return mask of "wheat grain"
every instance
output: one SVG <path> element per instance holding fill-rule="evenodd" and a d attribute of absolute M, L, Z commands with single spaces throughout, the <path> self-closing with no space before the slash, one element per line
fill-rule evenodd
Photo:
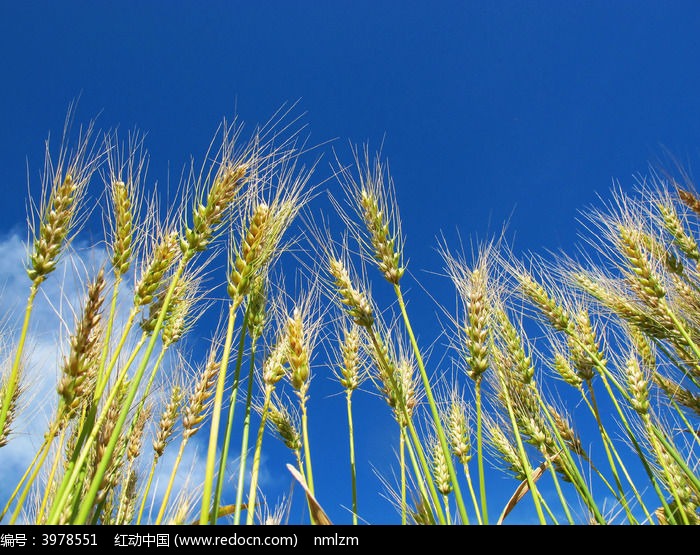
<path fill-rule="evenodd" d="M 86 399 L 91 398 L 86 393 L 89 389 L 89 369 L 95 362 L 98 354 L 95 349 L 99 347 L 101 310 L 104 299 L 103 294 L 105 286 L 104 272 L 101 268 L 94 282 L 89 285 L 87 298 L 81 318 L 76 324 L 76 329 L 70 340 L 70 353 L 63 364 L 62 375 L 58 385 L 58 391 L 68 415 L 74 413 Z"/>
<path fill-rule="evenodd" d="M 192 392 L 189 397 L 182 419 L 183 425 L 183 438 L 188 439 L 198 431 L 199 427 L 205 416 L 206 411 L 209 405 L 220 367 L 220 362 L 216 361 L 213 350 L 207 362 L 199 376 Z"/>
<path fill-rule="evenodd" d="M 159 421 L 157 431 L 153 443 L 153 449 L 155 453 L 155 457 L 158 458 L 162 456 L 164 451 L 171 439 L 176 423 L 183 397 L 183 393 L 182 388 L 178 385 L 173 385 L 168 403 L 163 411 Z"/>

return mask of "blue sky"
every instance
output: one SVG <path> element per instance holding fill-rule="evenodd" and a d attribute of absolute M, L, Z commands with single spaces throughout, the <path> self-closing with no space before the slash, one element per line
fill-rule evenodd
<path fill-rule="evenodd" d="M 330 177 L 331 145 L 350 162 L 348 143 L 382 144 L 396 185 L 411 279 L 408 289 L 412 310 L 419 315 L 421 339 L 430 344 L 440 329 L 436 309 L 421 287 L 448 301 L 452 295 L 446 280 L 433 274 L 443 267 L 435 246 L 442 233 L 449 244 L 498 233 L 506 221 L 515 252 L 572 250 L 577 241 L 579 211 L 607 197 L 614 179 L 631 190 L 635 177 L 669 152 L 692 172 L 700 145 L 700 34 L 700 7 L 696 2 L 600 1 L 437 1 L 226 1 L 14 2 L 0 0 L 0 194 L 3 199 L 0 235 L 8 245 L 14 233 L 25 239 L 27 178 L 36 195 L 46 134 L 59 135 L 69 102 L 80 96 L 76 120 L 82 123 L 96 116 L 98 128 L 139 129 L 147 133 L 146 145 L 151 157 L 149 180 L 164 185 L 192 156 L 201 156 L 221 119 L 236 116 L 249 127 L 266 121 L 283 103 L 295 103 L 312 144 L 327 144 L 315 177 L 320 183 Z M 348 521 L 349 494 L 335 491 L 336 473 L 345 473 L 344 408 L 341 397 L 329 397 L 335 385 L 318 375 L 319 392 L 310 409 L 330 416 L 311 431 L 318 473 L 317 492 L 333 491 L 334 497 L 319 494 L 333 521 Z M 360 500 L 362 516 L 370 522 L 392 523 L 397 517 L 383 497 L 371 465 L 386 468 L 396 461 L 381 432 L 391 421 L 374 420 L 370 412 L 383 409 L 379 402 L 358 400 L 359 419 L 371 430 L 358 446 L 364 495 Z M 290 482 L 282 465 L 276 468 L 266 463 L 272 497 L 286 493 Z M 333 428 L 327 425 L 333 418 L 338 444 L 332 447 Z M 337 182 L 323 184 L 338 193 Z"/>

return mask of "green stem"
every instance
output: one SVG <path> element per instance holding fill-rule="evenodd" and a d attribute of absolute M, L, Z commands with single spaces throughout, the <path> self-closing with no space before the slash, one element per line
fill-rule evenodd
<path fill-rule="evenodd" d="M 170 345 L 164 345 L 159 354 L 154 364 L 149 377 L 149 380 L 145 388 L 138 406 L 134 412 L 127 437 L 130 437 L 134 430 L 138 419 L 142 411 L 158 370 L 169 346 Z M 155 458 L 152 466 L 146 491 L 143 498 L 139 514 L 138 521 L 140 521 L 142 512 L 144 508 L 153 473 L 155 469 L 155 464 L 159 458 Z"/>
<path fill-rule="evenodd" d="M 312 470 L 310 446 L 308 429 L 307 398 L 304 391 L 299 391 L 298 394 L 300 398 L 301 411 L 302 427 L 304 450 L 304 457 L 307 473 L 306 478 L 308 486 L 312 494 L 315 495 L 315 491 L 314 486 Z"/>
<path fill-rule="evenodd" d="M 135 306 L 131 311 L 128 317 L 121 335 L 120 340 L 115 350 L 110 359 L 109 364 L 101 379 L 97 383 L 95 390 L 94 398 L 95 402 L 100 400 L 108 383 L 108 379 L 116 364 L 123 348 L 126 342 L 139 310 Z"/>
<path fill-rule="evenodd" d="M 62 451 L 66 433 L 65 427 L 61 433 L 60 438 L 52 466 L 47 479 L 46 484 L 45 491 L 43 496 L 41 505 L 38 511 L 36 519 L 36 524 L 43 524 L 44 516 L 53 487 L 54 479 L 60 460 L 60 454 Z"/>
<path fill-rule="evenodd" d="M 23 323 L 19 340 L 13 363 L 9 377 L 3 388 L 4 395 L 0 412 L 0 439 L 10 432 L 5 429 L 8 414 L 12 405 L 12 401 L 15 396 L 18 385 L 22 356 L 27 335 L 30 319 L 35 298 L 38 291 L 38 284 L 34 281 L 31 286 L 26 306 Z"/>
<path fill-rule="evenodd" d="M 570 525 L 574 525 L 575 523 L 570 512 L 568 508 L 568 504 L 564 495 L 562 491 L 559 479 L 556 471 L 554 468 L 551 460 L 548 460 L 548 468 L 552 476 L 553 482 L 562 506 L 564 512 L 568 522 Z"/>
<path fill-rule="evenodd" d="M 234 370 L 233 383 L 229 400 L 227 420 L 223 438 L 223 443 L 219 457 L 217 480 L 215 488 L 213 506 L 212 525 L 218 520 L 218 511 L 221 504 L 221 499 L 231 439 L 233 431 L 233 424 L 236 405 L 236 399 L 239 388 L 240 378 L 246 333 L 248 326 L 248 309 L 246 308 L 243 325 L 240 334 L 236 361 L 236 365 Z M 239 301 L 237 306 L 241 306 Z"/>
<path fill-rule="evenodd" d="M 353 390 L 349 388 L 346 392 L 346 402 L 348 425 L 350 465 L 351 475 L 352 499 L 353 525 L 358 525 L 357 488 L 356 464 L 355 457 L 354 432 L 352 410 L 352 404 L 351 400 Z"/>
<path fill-rule="evenodd" d="M 400 441 L 399 447 L 400 451 L 400 465 L 401 487 L 401 517 L 402 525 L 407 525 L 407 496 L 406 471 L 405 452 L 406 448 L 405 443 L 405 434 L 401 433 L 399 437 Z"/>
<path fill-rule="evenodd" d="M 243 493 L 248 450 L 251 410 L 253 383 L 255 364 L 256 338 L 252 338 L 249 372 L 247 383 L 246 399 L 244 420 L 242 433 L 241 448 L 239 460 L 239 470 L 236 499 L 234 511 L 234 524 L 239 526 L 243 499 Z"/>
<path fill-rule="evenodd" d="M 671 472 L 665 463 L 661 448 L 659 447 L 658 442 L 654 433 L 650 431 L 651 423 L 648 413 L 642 416 L 644 424 L 648 431 L 647 432 L 650 437 L 653 449 L 656 453 L 657 460 L 662 472 L 665 476 L 668 489 L 670 490 L 684 524 L 687 525 L 689 524 L 686 512 L 681 502 L 680 497 L 675 486 L 674 481 L 671 477 Z"/>
<path fill-rule="evenodd" d="M 233 334 L 238 305 L 230 303 L 227 331 L 220 369 L 218 376 L 211 418 L 210 433 L 204 479 L 204 486 L 202 494 L 200 518 L 199 523 L 203 525 L 209 522 L 214 524 L 218 516 L 218 507 L 211 507 L 212 494 L 214 487 L 214 476 L 216 472 L 216 453 L 218 442 L 219 428 L 223 406 L 223 400 L 229 357 L 233 338 Z"/>
<path fill-rule="evenodd" d="M 599 374 L 609 396 L 613 402 L 621 422 L 645 470 L 663 506 L 670 512 L 664 495 L 659 486 L 658 481 L 653 472 L 640 445 L 625 416 L 608 382 L 608 371 L 606 367 L 604 371 Z M 603 364 L 598 364 L 598 369 L 603 368 Z M 625 390 L 625 398 L 629 401 L 627 396 Z M 611 380 L 617 385 L 617 381 Z"/>
<path fill-rule="evenodd" d="M 421 444 L 413 424 L 413 420 L 407 409 L 405 400 L 397 383 L 388 360 L 385 359 L 381 340 L 373 328 L 367 328 L 370 338 L 380 364 L 384 366 L 384 372 L 389 380 L 389 385 L 391 389 L 397 393 L 397 398 L 398 410 L 405 421 L 418 453 L 418 457 L 420 460 L 420 468 L 414 465 L 414 469 L 418 483 L 423 485 L 426 475 L 428 478 L 426 481 L 430 490 L 430 498 L 426 494 L 426 499 L 431 499 L 435 508 L 440 524 L 445 524 L 445 516 L 442 511 L 442 507 L 435 486 L 430 478 L 430 468 Z"/>
<path fill-rule="evenodd" d="M 183 437 L 174 464 L 173 468 L 171 471 L 169 479 L 156 520 L 154 524 L 159 525 L 161 524 L 172 490 L 176 474 L 182 459 L 183 454 L 188 441 L 188 437 Z"/>
<path fill-rule="evenodd" d="M 622 464 L 622 460 L 616 449 L 612 450 L 625 475 L 628 482 L 632 487 L 636 497 L 645 514 L 647 519 L 651 520 L 651 516 L 638 491 L 633 481 Z M 617 497 L 617 492 L 600 471 L 588 461 L 598 476 L 603 482 L 609 490 L 613 496 Z M 596 410 L 584 393 L 583 389 L 579 389 L 583 400 L 586 404 L 589 410 L 596 420 Z M 588 504 L 589 508 L 596 507 L 596 514 L 599 514 L 597 508 L 594 503 L 592 495 L 586 487 L 586 499 L 591 501 Z M 602 442 L 612 442 L 607 434 L 604 430 L 601 435 Z M 576 468 L 572 461 L 572 467 Z M 582 477 L 580 482 L 583 482 Z M 656 488 L 658 493 L 658 488 Z"/>
<path fill-rule="evenodd" d="M 183 258 L 179 264 L 174 276 L 171 281 L 160 313 L 143 358 L 130 384 L 128 393 L 123 405 L 124 410 L 121 411 L 103 457 L 96 471 L 90 487 L 85 497 L 81 502 L 81 507 L 75 524 L 85 524 L 108 467 L 129 413 L 128 409 L 132 404 L 138 392 L 139 386 L 146 370 L 152 353 L 159 336 L 176 285 L 184 270 L 186 258 Z"/>
<path fill-rule="evenodd" d="M 483 524 L 482 518 L 479 510 L 479 506 L 469 469 L 467 461 L 463 465 L 463 470 L 470 493 L 473 505 L 476 513 L 477 519 L 478 524 Z"/>
<path fill-rule="evenodd" d="M 563 438 L 553 417 L 549 408 L 542 398 L 537 389 L 534 382 L 529 385 L 534 391 L 540 407 L 557 439 L 561 450 L 557 455 L 560 459 L 564 471 L 576 490 L 583 499 L 587 507 L 593 514 L 598 524 L 606 524 L 605 520 L 598 508 L 591 493 L 577 467 L 567 443 Z M 588 458 L 584 456 L 585 459 L 609 489 L 614 496 L 616 492 L 606 479 L 597 469 Z M 593 410 L 582 389 L 580 391 L 584 398 L 590 409 Z"/>
<path fill-rule="evenodd" d="M 142 495 L 142 498 L 136 522 L 137 525 L 142 524 L 141 523 L 147 500 L 152 484 L 152 482 L 157 464 L 161 457 L 155 456 L 152 462 L 146 484 L 145 489 Z"/>
<path fill-rule="evenodd" d="M 303 461 L 302 460 L 302 456 L 301 449 L 296 449 L 294 452 L 296 459 L 299 473 L 304 481 L 308 486 L 308 480 L 306 479 Z M 304 495 L 305 499 L 306 497 L 307 507 L 309 511 L 310 524 L 315 524 L 313 516 L 313 512 L 310 498 L 305 492 Z"/>
<path fill-rule="evenodd" d="M 384 350 L 381 341 L 376 332 L 373 328 L 368 328 L 368 332 L 375 351 L 378 355 L 379 363 L 385 367 L 384 371 L 390 381 L 389 385 L 391 389 L 397 393 L 397 400 L 398 410 L 404 419 L 420 461 L 420 468 L 422 468 L 422 472 L 419 471 L 418 467 L 414 467 L 416 472 L 416 478 L 421 485 L 425 479 L 430 490 L 430 498 L 426 494 L 426 499 L 431 499 L 437 514 L 438 520 L 441 524 L 445 524 L 445 520 L 444 515 L 438 494 L 432 479 L 430 479 L 431 473 L 430 468 L 419 438 L 413 424 L 412 418 L 406 407 L 405 400 L 402 394 L 398 394 L 403 390 L 398 386 L 393 372 L 388 361 L 383 358 L 383 354 Z"/>
<path fill-rule="evenodd" d="M 100 426 L 95 424 L 100 401 L 108 384 L 108 379 L 116 364 L 138 313 L 138 308 L 133 308 L 124 327 L 118 346 L 113 354 L 108 368 L 101 379 L 97 378 L 92 405 L 87 414 L 83 413 L 79 424 L 80 432 L 70 460 L 58 491 L 62 492 L 67 481 L 72 479 L 71 488 L 75 478 L 73 472 L 76 462 L 79 458 L 83 464 L 84 456 L 80 459 L 80 455 L 87 452 L 89 446 L 96 436 Z M 146 340 L 146 336 L 143 332 L 141 337 L 132 352 L 126 364 L 122 369 L 117 380 L 117 386 L 121 385 L 126 376 L 127 371 Z M 105 412 L 111 405 L 118 387 L 114 388 L 108 397 Z M 76 471 L 80 472 L 80 466 Z"/>
<path fill-rule="evenodd" d="M 554 513 L 553 512 L 544 498 L 541 498 L 542 505 L 549 516 L 553 523 L 553 524 L 557 525 L 559 524 Z"/>
<path fill-rule="evenodd" d="M 103 348 L 97 373 L 96 382 L 98 385 L 107 381 L 109 376 L 105 376 L 104 374 L 108 356 L 110 343 L 117 307 L 117 301 L 119 286 L 123 277 L 118 272 L 115 276 L 109 315 L 105 332 Z"/>
<path fill-rule="evenodd" d="M 634 433 L 631 429 L 626 417 L 620 406 L 617 398 L 614 394 L 609 383 L 611 381 L 618 391 L 627 402 L 631 404 L 631 397 L 625 388 L 621 386 L 608 369 L 604 361 L 600 359 L 599 355 L 577 336 L 571 332 L 567 332 L 573 340 L 577 342 L 591 358 L 595 364 L 604 386 L 614 406 L 627 435 L 659 499 L 670 518 L 672 518 L 672 514 L 665 499 L 665 495 L 660 488 L 657 480 Z"/>
<path fill-rule="evenodd" d="M 681 407 L 677 403 L 676 401 L 669 397 L 670 402 L 678 414 L 680 419 L 684 423 L 686 431 L 690 433 L 694 439 L 694 443 L 700 443 L 700 431 L 695 429 L 691 422 L 687 418 Z"/>
<path fill-rule="evenodd" d="M 130 501 L 128 497 L 129 491 L 126 486 L 126 482 L 124 482 L 119 496 L 119 502 L 115 519 L 114 524 L 121 525 L 127 525 L 131 523 L 125 521 L 127 514 L 128 505 Z M 133 470 L 134 464 L 134 460 L 130 460 L 127 469 L 124 473 L 125 479 L 128 480 Z"/>
<path fill-rule="evenodd" d="M 700 480 L 687 465 L 686 461 L 679 455 L 674 445 L 671 444 L 660 429 L 652 423 L 651 425 L 651 429 L 654 435 L 664 446 L 669 454 L 679 466 L 684 473 L 688 477 L 694 488 L 698 492 L 700 492 Z"/>
<path fill-rule="evenodd" d="M 665 299 L 662 300 L 662 305 L 666 313 L 671 319 L 676 327 L 683 337 L 687 344 L 692 350 L 696 358 L 700 360 L 700 349 L 693 340 L 685 326 L 678 318 L 670 307 Z"/>
<path fill-rule="evenodd" d="M 452 524 L 452 519 L 450 514 L 449 505 L 449 496 L 447 495 L 443 495 L 443 503 L 446 517 L 446 521 L 448 525 Z"/>
<path fill-rule="evenodd" d="M 251 525 L 254 523 L 254 513 L 257 494 L 257 488 L 259 469 L 261 459 L 262 445 L 271 396 L 274 390 L 274 386 L 268 385 L 265 389 L 265 397 L 263 405 L 260 425 L 258 429 L 251 473 L 251 479 L 248 498 L 246 524 Z"/>
<path fill-rule="evenodd" d="M 486 486 L 484 462 L 483 449 L 483 412 L 482 399 L 481 376 L 478 376 L 475 383 L 476 408 L 477 422 L 477 452 L 480 496 L 481 502 L 481 512 L 483 519 L 483 524 L 488 524 L 488 506 L 486 492 Z M 478 515 L 478 507 L 477 512 Z"/>
<path fill-rule="evenodd" d="M 469 520 L 454 466 L 451 453 L 441 421 L 438 409 L 432 393 L 432 389 L 429 380 L 416 339 L 412 330 L 400 286 L 396 283 L 394 287 L 407 331 L 409 336 L 422 378 L 424 389 L 430 408 L 434 425 L 436 430 L 447 465 L 455 496 L 456 502 L 463 524 L 468 524 Z"/>
<path fill-rule="evenodd" d="M 130 428 L 127 437 L 130 437 L 134 430 L 137 423 L 137 420 L 142 411 L 149 394 L 157 373 L 157 372 L 168 349 L 169 345 L 164 345 L 161 349 L 150 373 L 148 382 L 142 394 L 142 397 L 135 411 L 134 410 Z"/>
<path fill-rule="evenodd" d="M 23 475 L 16 485 L 2 512 L 0 515 L 0 522 L 3 519 L 9 510 L 12 503 L 19 494 L 26 481 L 32 472 L 40 457 L 43 461 L 44 456 L 44 452 L 49 450 L 50 445 L 49 440 L 50 434 L 46 434 L 44 441 L 39 449 L 35 454 L 31 462 L 25 471 Z"/>
<path fill-rule="evenodd" d="M 14 525 L 23 507 L 30 488 L 43 464 L 50 451 L 48 443 L 43 451 L 39 461 L 34 467 L 33 471 L 29 479 L 25 485 L 16 505 L 15 509 L 11 517 L 9 524 Z"/>
<path fill-rule="evenodd" d="M 695 386 L 700 387 L 700 383 L 694 374 L 697 374 L 700 369 L 697 362 L 693 364 L 694 368 L 693 369 L 689 363 L 690 355 L 685 349 L 678 345 L 674 344 L 673 346 L 676 351 L 680 351 L 680 354 L 685 356 L 685 360 L 674 353 L 669 348 L 662 340 L 656 337 L 652 337 L 654 344 L 669 360 L 669 361 L 679 369 L 685 377 L 689 378 Z"/>
<path fill-rule="evenodd" d="M 58 520 L 70 496 L 70 490 L 75 484 L 79 476 L 84 475 L 83 467 L 90 453 L 92 445 L 97 437 L 102 426 L 107 416 L 109 408 L 116 397 L 127 375 L 128 370 L 146 340 L 147 336 L 144 333 L 132 352 L 130 357 L 120 373 L 104 404 L 103 409 L 94 425 L 89 427 L 83 426 L 71 459 L 68 464 L 62 481 L 56 492 L 54 501 L 48 519 L 48 524 L 58 524 Z M 94 404 L 87 420 L 93 421 L 97 414 L 98 406 Z"/>
<path fill-rule="evenodd" d="M 120 372 L 115 386 L 109 395 L 99 422 L 95 422 L 99 408 L 99 403 L 108 384 L 108 378 L 117 362 L 139 310 L 135 307 L 131 311 L 123 330 L 119 343 L 110 360 L 109 367 L 100 380 L 96 383 L 92 406 L 87 414 L 81 414 L 80 433 L 57 493 L 56 498 L 60 500 L 60 507 L 68 497 L 68 489 L 73 486 L 78 475 L 82 473 L 81 469 L 91 445 L 98 433 L 102 422 L 119 388 L 126 377 L 127 370 L 131 366 L 147 337 L 144 332 L 133 350 L 127 362 Z M 56 502 L 49 517 L 55 512 Z"/>
<path fill-rule="evenodd" d="M 430 498 L 426 489 L 424 478 L 420 471 L 419 463 L 416 459 L 416 456 L 410 437 L 406 435 L 406 427 L 402 427 L 401 430 L 404 437 L 404 445 L 408 452 L 414 471 L 421 496 L 421 501 L 428 505 Z M 442 509 L 441 504 L 438 503 L 436 510 L 441 520 L 438 522 L 441 524 L 447 524 Z M 435 522 L 432 512 L 430 514 L 433 523 Z M 427 481 L 432 485 L 432 480 Z"/>
<path fill-rule="evenodd" d="M 617 493 L 616 497 L 623 507 L 630 522 L 635 522 L 629 507 L 629 503 L 624 493 L 614 460 L 612 456 L 611 449 L 616 451 L 608 435 L 600 418 L 600 414 L 595 397 L 595 393 L 590 380 L 586 380 L 587 385 L 591 399 L 592 406 L 594 410 L 594 415 L 608 460 L 610 467 L 617 489 Z"/>
<path fill-rule="evenodd" d="M 541 524 L 546 524 L 546 520 L 542 511 L 541 501 L 542 501 L 532 476 L 532 469 L 525 451 L 514 411 L 508 390 L 508 386 L 503 382 L 503 378 L 499 371 L 498 376 L 502 383 L 501 390 L 502 391 L 516 441 L 519 456 L 525 472 L 528 485 L 540 523 Z"/>

